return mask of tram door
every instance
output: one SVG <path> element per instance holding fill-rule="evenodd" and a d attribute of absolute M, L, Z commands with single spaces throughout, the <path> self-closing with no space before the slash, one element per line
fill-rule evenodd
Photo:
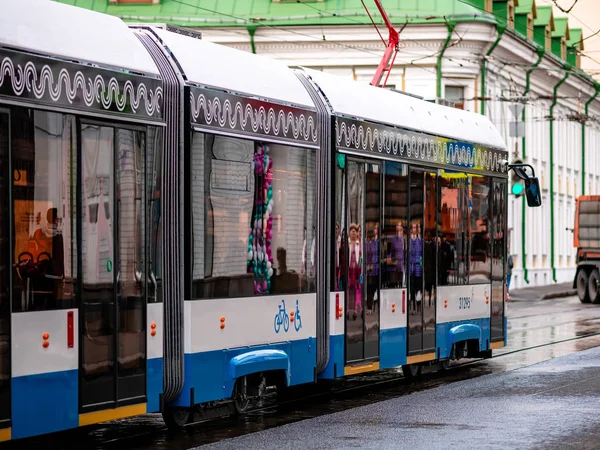
<path fill-rule="evenodd" d="M 492 206 L 492 227 L 493 245 L 492 250 L 493 254 L 492 261 L 491 326 L 491 343 L 504 341 L 504 314 L 505 278 L 505 263 L 507 242 L 506 239 L 506 219 L 505 208 L 507 184 L 503 181 L 493 179 L 491 200 Z"/>
<path fill-rule="evenodd" d="M 381 211 L 380 205 L 381 181 L 381 164 L 349 159 L 347 165 L 347 201 L 346 228 L 348 232 L 348 241 L 346 257 L 347 284 L 346 299 L 346 362 L 349 363 L 379 359 L 379 336 L 380 320 L 379 316 L 380 280 L 380 257 L 381 241 L 379 232 Z"/>
<path fill-rule="evenodd" d="M 0 306 L 0 429 L 10 428 L 11 408 L 10 384 L 11 380 L 11 350 L 10 327 L 11 318 L 10 299 L 10 271 L 11 263 L 9 246 L 10 242 L 8 210 L 9 212 L 9 190 L 11 185 L 9 175 L 9 130 L 9 114 L 0 111 L 0 199 L 1 203 L 0 212 L 0 259 Z"/>
<path fill-rule="evenodd" d="M 81 169 L 82 241 L 81 267 L 82 278 L 81 339 L 80 396 L 81 412 L 88 412 L 144 403 L 146 399 L 146 309 L 145 220 L 144 171 L 145 136 L 144 132 L 83 123 L 81 129 L 82 165 Z"/>
<path fill-rule="evenodd" d="M 411 168 L 409 175 L 410 184 L 409 199 L 408 271 L 408 356 L 435 351 L 435 340 L 436 318 L 435 306 L 436 302 L 436 261 L 437 248 L 436 223 L 436 173 L 426 173 L 420 170 Z"/>

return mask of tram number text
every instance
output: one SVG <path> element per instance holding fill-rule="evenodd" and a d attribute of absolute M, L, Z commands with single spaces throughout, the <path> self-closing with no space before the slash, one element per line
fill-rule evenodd
<path fill-rule="evenodd" d="M 459 309 L 470 309 L 471 307 L 471 298 L 469 297 L 459 297 Z"/>

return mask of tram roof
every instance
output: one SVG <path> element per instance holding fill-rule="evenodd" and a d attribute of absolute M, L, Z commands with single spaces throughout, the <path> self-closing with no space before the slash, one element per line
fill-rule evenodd
<path fill-rule="evenodd" d="M 488 118 L 482 115 L 429 102 L 410 96 L 310 69 L 302 69 L 315 81 L 327 98 L 336 113 L 389 125 L 405 128 L 438 136 L 505 150 L 506 145 L 501 135 Z"/>
<path fill-rule="evenodd" d="M 115 17 L 47 0 L 2 0 L 0 19 L 0 45 L 31 52 L 137 72 L 150 75 L 159 75 L 158 70 L 151 57 L 137 38 L 123 21 Z"/>
<path fill-rule="evenodd" d="M 202 85 L 302 106 L 308 106 L 314 109 L 314 104 L 305 88 L 293 72 L 286 64 L 281 61 L 220 45 L 153 27 L 154 31 L 176 58 L 188 81 Z"/>

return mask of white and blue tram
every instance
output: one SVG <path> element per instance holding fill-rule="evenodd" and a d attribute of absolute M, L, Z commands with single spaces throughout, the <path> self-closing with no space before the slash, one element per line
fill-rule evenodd
<path fill-rule="evenodd" d="M 212 44 L 180 30 L 141 26 L 129 27 L 116 18 L 48 1 L 18 0 L 3 3 L 0 19 L 0 313 L 0 440 L 17 439 L 160 410 L 169 424 L 185 424 L 194 407 L 232 402 L 241 412 L 271 384 L 279 388 L 403 365 L 406 375 L 415 375 L 423 364 L 437 364 L 467 356 L 486 356 L 506 343 L 505 289 L 507 154 L 503 140 L 486 117 L 309 70 L 293 70 L 278 61 Z"/>

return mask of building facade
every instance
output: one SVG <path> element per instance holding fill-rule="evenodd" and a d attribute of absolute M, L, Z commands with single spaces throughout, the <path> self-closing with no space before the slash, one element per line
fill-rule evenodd
<path fill-rule="evenodd" d="M 488 115 L 504 136 L 513 161 L 520 160 L 534 166 L 543 191 L 543 207 L 527 209 L 523 196 L 510 195 L 509 213 L 510 249 L 515 263 L 511 288 L 572 281 L 576 262 L 572 231 L 576 196 L 600 194 L 600 85 L 580 69 L 583 48 L 582 29 L 570 29 L 567 18 L 555 17 L 551 7 L 537 4 L 534 0 L 382 0 L 386 11 L 400 35 L 399 50 L 385 86 L 420 96 L 427 100 L 446 99 L 458 107 Z M 109 0 L 93 3 L 93 9 L 139 23 L 164 23 L 201 30 L 203 39 L 280 59 L 292 66 L 302 66 L 324 71 L 370 83 L 385 50 L 388 33 L 373 2 L 365 1 L 380 33 L 374 27 L 360 0 L 247 0 L 243 2 L 232 0 L 209 1 L 201 0 Z M 90 3 L 84 0 L 60 0 L 69 3 L 89 7 Z"/>

